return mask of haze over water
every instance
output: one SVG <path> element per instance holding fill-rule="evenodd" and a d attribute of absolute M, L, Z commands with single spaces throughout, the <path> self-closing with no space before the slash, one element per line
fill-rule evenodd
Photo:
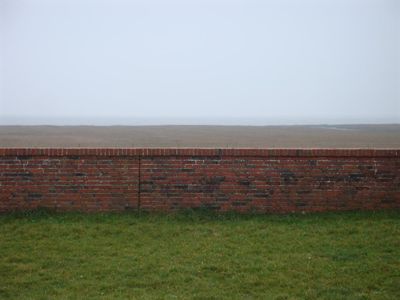
<path fill-rule="evenodd" d="M 400 123 L 400 0 L 205 0 L 137 0 L 133 1 L 115 0 L 0 0 L 0 124 L 36 125 L 41 124 L 67 125 L 76 124 L 100 125 L 197 124 L 256 125 L 302 124 Z"/>

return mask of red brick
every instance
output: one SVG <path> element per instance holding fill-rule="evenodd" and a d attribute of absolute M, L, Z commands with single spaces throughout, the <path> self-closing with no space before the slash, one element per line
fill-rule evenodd
<path fill-rule="evenodd" d="M 359 210 L 400 209 L 400 150 L 352 149 L 172 149 L 154 148 L 150 149 L 132 148 L 119 149 L 115 148 L 99 149 L 74 148 L 68 149 L 0 148 L 0 180 L 2 191 L 0 195 L 0 211 L 24 210 L 43 206 L 59 210 L 118 211 L 137 208 L 140 202 L 140 209 L 166 211 L 205 207 L 221 211 L 234 210 L 240 212 L 272 212 L 287 213 L 295 211 Z"/>

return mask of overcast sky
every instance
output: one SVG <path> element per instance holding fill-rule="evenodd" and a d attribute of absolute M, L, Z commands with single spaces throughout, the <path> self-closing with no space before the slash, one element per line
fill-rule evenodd
<path fill-rule="evenodd" d="M 92 123 L 96 120 L 112 119 L 114 123 L 240 123 L 244 124 L 303 123 L 400 123 L 400 0 L 181 0 L 143 0 L 139 1 L 91 0 L 0 0 L 0 123 L 50 123 L 61 124 L 65 122 Z"/>

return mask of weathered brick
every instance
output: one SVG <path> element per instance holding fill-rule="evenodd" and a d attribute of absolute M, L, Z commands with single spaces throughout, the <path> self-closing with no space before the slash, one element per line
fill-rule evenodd
<path fill-rule="evenodd" d="M 152 211 L 169 211 L 190 208 L 194 209 L 203 208 L 221 211 L 288 213 L 298 211 L 311 211 L 400 209 L 400 150 L 280 149 L 63 149 L 14 149 L 2 148 L 0 152 L 0 212 L 47 207 L 62 211 L 80 210 L 85 211 L 117 211 L 137 209 Z"/>

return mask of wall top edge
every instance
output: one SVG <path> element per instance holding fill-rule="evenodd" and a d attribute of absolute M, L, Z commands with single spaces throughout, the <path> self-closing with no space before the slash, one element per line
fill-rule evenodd
<path fill-rule="evenodd" d="M 400 157 L 400 149 L 381 149 L 345 148 L 337 149 L 317 148 L 313 149 L 307 148 L 301 148 L 297 149 L 289 148 L 285 149 L 269 148 L 259 149 L 261 148 L 234 148 L 230 149 L 226 148 L 137 148 L 0 148 L 0 156 L 47 156 L 51 157 L 70 156 L 128 156 L 143 157 L 166 156 L 245 156 L 253 157 L 255 156 L 266 157 L 361 157 Z"/>

